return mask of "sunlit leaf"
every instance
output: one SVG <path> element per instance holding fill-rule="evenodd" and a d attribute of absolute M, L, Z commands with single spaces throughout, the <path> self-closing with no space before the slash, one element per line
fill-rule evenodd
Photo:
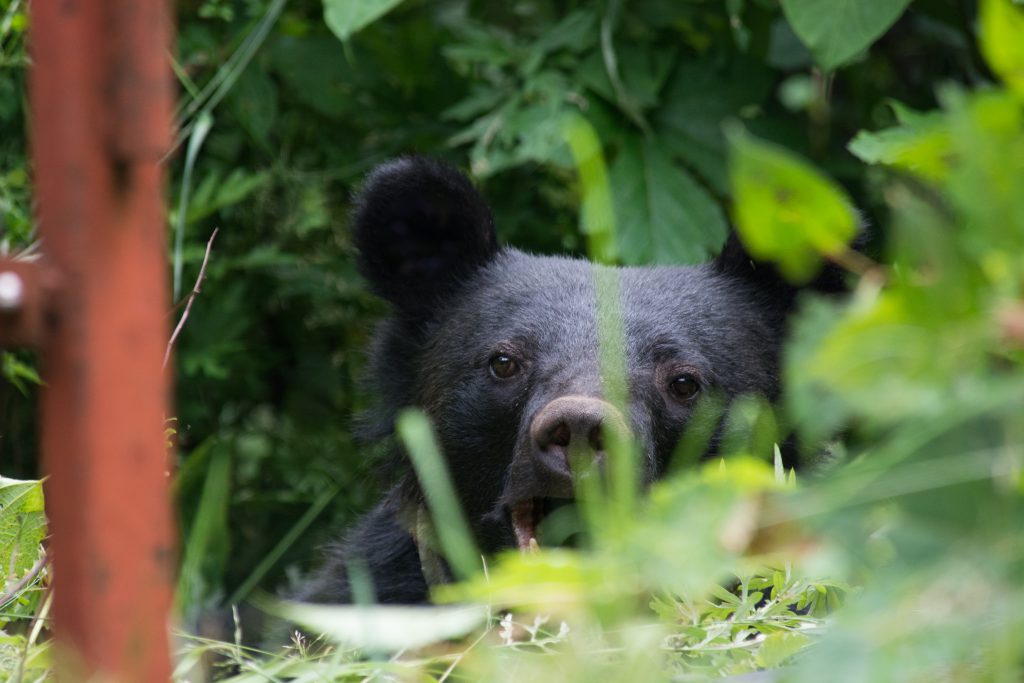
<path fill-rule="evenodd" d="M 485 576 L 479 575 L 472 580 L 458 584 L 435 586 L 430 594 L 436 602 L 482 601 L 497 606 L 518 606 L 528 608 L 564 611 L 584 606 L 586 598 L 615 576 L 614 568 L 602 568 L 586 557 L 576 552 L 559 549 L 545 549 L 539 553 L 506 552 L 498 557 Z"/>
<path fill-rule="evenodd" d="M 1015 3 L 1010 0 L 983 0 L 980 9 L 980 49 L 992 70 L 1019 96 L 1024 96 L 1024 12 L 1019 3 Z"/>
<path fill-rule="evenodd" d="M 0 566 L 5 577 L 19 578 L 37 562 L 40 545 L 46 533 L 46 520 L 44 512 L 42 484 L 38 481 L 20 481 L 0 477 Z"/>
<path fill-rule="evenodd" d="M 857 221 L 849 200 L 841 188 L 806 162 L 787 150 L 757 139 L 739 129 L 732 129 L 729 134 L 730 148 L 730 174 L 735 202 L 734 211 L 736 229 L 751 255 L 757 259 L 775 262 L 786 277 L 797 283 L 809 281 L 820 269 L 821 257 L 842 252 L 857 231 Z"/>
<path fill-rule="evenodd" d="M 487 617 L 487 608 L 482 606 L 426 607 L 383 605 L 363 606 L 332 606 L 285 602 L 271 608 L 273 612 L 333 641 L 347 646 L 365 650 L 391 652 L 422 647 L 443 640 L 462 636 L 483 623 Z"/>
<path fill-rule="evenodd" d="M 942 180 L 948 175 L 951 150 L 952 145 L 947 121 L 940 111 L 923 115 L 900 108 L 902 115 L 900 125 L 874 132 L 860 131 L 848 146 L 849 151 L 867 163 L 888 165 L 917 174 L 929 180 Z"/>

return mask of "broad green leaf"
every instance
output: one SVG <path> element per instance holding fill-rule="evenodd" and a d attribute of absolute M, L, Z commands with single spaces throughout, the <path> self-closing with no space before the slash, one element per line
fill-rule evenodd
<path fill-rule="evenodd" d="M 324 19 L 329 29 L 342 41 L 346 41 L 354 34 L 367 26 L 400 4 L 403 0 L 324 0 Z"/>
<path fill-rule="evenodd" d="M 1018 3 L 1014 3 L 1009 0 L 983 0 L 980 11 L 980 48 L 991 69 L 1019 96 L 1024 96 L 1024 11 Z"/>
<path fill-rule="evenodd" d="M 947 122 L 941 112 L 917 113 L 894 107 L 899 115 L 900 125 L 876 132 L 860 131 L 848 145 L 849 151 L 867 163 L 891 166 L 911 172 L 933 181 L 943 180 L 948 174 L 952 143 Z"/>
<path fill-rule="evenodd" d="M 237 119 L 252 137 L 254 142 L 269 151 L 270 140 L 268 139 L 277 119 L 278 109 L 278 98 L 277 87 L 272 79 L 263 70 L 250 66 L 237 81 L 231 93 L 231 99 Z"/>
<path fill-rule="evenodd" d="M 614 575 L 615 567 L 601 567 L 575 551 L 557 548 L 545 549 L 538 553 L 507 552 L 500 555 L 492 562 L 486 575 L 481 574 L 468 581 L 433 587 L 431 595 L 435 601 L 444 603 L 472 601 L 501 606 L 505 605 L 541 609 L 564 609 L 577 607 L 584 603 L 588 591 L 604 587 L 600 578 L 604 574 L 606 578 Z"/>
<path fill-rule="evenodd" d="M 665 85 L 676 61 L 674 51 L 660 50 L 644 45 L 624 44 L 616 53 L 619 76 L 625 90 L 638 106 L 645 110 L 659 103 L 659 93 Z M 605 62 L 601 54 L 595 53 L 581 63 L 578 74 L 583 84 L 611 102 L 616 102 L 618 97 L 609 76 Z"/>
<path fill-rule="evenodd" d="M 483 606 L 432 607 L 383 605 L 363 606 L 332 606 L 285 602 L 270 608 L 272 612 L 297 623 L 338 643 L 364 650 L 392 652 L 418 648 L 443 640 L 463 636 L 486 621 L 488 610 Z"/>
<path fill-rule="evenodd" d="M 530 46 L 531 52 L 536 52 L 543 56 L 561 49 L 567 49 L 577 53 L 590 48 L 597 41 L 596 18 L 592 11 L 584 10 L 578 10 L 569 14 L 558 23 L 546 29 L 542 35 Z"/>
<path fill-rule="evenodd" d="M 5 577 L 20 577 L 35 564 L 39 556 L 39 546 L 46 534 L 46 522 L 44 508 L 42 487 L 40 481 L 23 481 L 0 478 L 0 566 Z"/>
<path fill-rule="evenodd" d="M 857 221 L 850 202 L 841 188 L 806 162 L 785 149 L 757 139 L 738 128 L 729 132 L 730 150 L 730 174 L 735 202 L 734 215 L 737 231 L 752 257 L 777 263 L 784 276 L 796 283 L 808 282 L 820 269 L 822 255 L 836 254 L 844 250 L 856 233 Z"/>
<path fill-rule="evenodd" d="M 773 81 L 772 73 L 758 61 L 735 57 L 724 65 L 710 58 L 683 62 L 675 71 L 664 89 L 662 104 L 655 113 L 654 122 L 663 142 L 718 193 L 728 194 L 729 188 L 726 158 L 726 142 L 722 133 L 723 121 L 741 116 L 747 111 L 757 108 L 770 94 Z"/>
<path fill-rule="evenodd" d="M 326 116 L 336 119 L 349 115 L 359 107 L 353 96 L 354 83 L 358 80 L 358 70 L 344 58 L 344 46 L 328 35 L 298 37 L 282 36 L 269 44 L 270 67 L 288 89 L 303 104 Z"/>
<path fill-rule="evenodd" d="M 611 177 L 617 218 L 619 249 L 623 262 L 632 265 L 647 263 L 699 263 L 719 249 L 727 233 L 726 219 L 716 200 L 673 160 L 661 141 L 634 138 L 626 140 L 611 168 Z"/>
<path fill-rule="evenodd" d="M 783 11 L 795 32 L 811 51 L 818 63 L 827 70 L 832 70 L 846 62 L 868 47 L 888 29 L 900 16 L 912 0 L 782 0 Z"/>

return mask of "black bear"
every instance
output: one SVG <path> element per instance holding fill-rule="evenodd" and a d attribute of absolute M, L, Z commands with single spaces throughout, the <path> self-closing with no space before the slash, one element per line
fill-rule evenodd
<path fill-rule="evenodd" d="M 394 311 L 379 328 L 370 366 L 370 385 L 380 401 L 366 421 L 365 436 L 376 441 L 391 436 L 396 415 L 403 406 L 418 406 L 432 420 L 462 508 L 483 552 L 529 547 L 545 511 L 573 495 L 568 451 L 582 447 L 596 459 L 603 457 L 602 425 L 614 424 L 629 432 L 643 448 L 641 479 L 650 483 L 664 472 L 702 392 L 714 392 L 726 400 L 746 394 L 777 396 L 779 353 L 786 319 L 797 292 L 769 267 L 753 263 L 733 236 L 715 262 L 694 266 L 616 268 L 629 408 L 622 412 L 603 398 L 596 315 L 595 273 L 604 268 L 581 259 L 533 255 L 497 245 L 490 209 L 466 177 L 447 165 L 422 158 L 407 156 L 372 170 L 356 202 L 353 225 L 360 269 L 375 293 L 390 302 Z M 383 603 L 424 603 L 437 572 L 427 567 L 413 524 L 423 499 L 411 468 L 406 467 L 386 497 L 337 545 L 297 598 L 317 602 L 350 602 L 349 566 L 357 560 L 371 580 L 376 600 Z M 828 268 L 811 286 L 820 290 L 839 290 L 843 278 Z"/>

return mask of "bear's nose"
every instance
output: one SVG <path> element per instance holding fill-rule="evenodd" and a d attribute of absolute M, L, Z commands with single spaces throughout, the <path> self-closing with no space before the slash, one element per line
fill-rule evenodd
<path fill-rule="evenodd" d="M 530 433 L 536 453 L 547 466 L 561 473 L 569 473 L 569 455 L 578 452 L 600 459 L 604 453 L 603 431 L 610 428 L 625 436 L 630 433 L 625 419 L 620 411 L 608 402 L 597 398 L 584 396 L 564 396 L 551 401 L 538 412 L 531 424 Z"/>

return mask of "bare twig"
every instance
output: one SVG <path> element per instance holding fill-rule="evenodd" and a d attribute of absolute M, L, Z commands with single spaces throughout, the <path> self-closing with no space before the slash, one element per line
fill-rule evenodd
<path fill-rule="evenodd" d="M 869 257 L 851 248 L 845 249 L 826 255 L 827 259 L 841 268 L 874 282 L 879 286 L 885 284 L 888 279 L 888 273 L 886 268 Z"/>
<path fill-rule="evenodd" d="M 40 557 L 32 568 L 5 594 L 0 599 L 0 606 L 4 606 L 14 599 L 25 587 L 31 584 L 46 565 L 48 558 L 44 551 Z"/>
<path fill-rule="evenodd" d="M 181 317 L 168 342 L 164 358 L 162 367 L 166 368 L 175 341 L 183 328 L 188 316 L 193 302 L 195 298 L 200 292 L 202 281 L 204 280 L 206 268 L 214 240 L 218 233 L 219 228 L 215 228 L 208 241 L 205 253 L 199 273 L 193 288 L 187 299 L 184 310 Z"/>

